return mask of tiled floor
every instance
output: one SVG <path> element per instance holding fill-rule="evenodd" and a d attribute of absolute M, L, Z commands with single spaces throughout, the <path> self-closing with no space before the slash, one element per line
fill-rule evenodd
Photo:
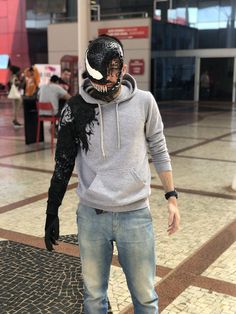
<path fill-rule="evenodd" d="M 152 195 L 150 200 L 156 239 L 157 267 L 156 287 L 159 295 L 160 312 L 164 314 L 186 313 L 195 314 L 231 314 L 236 313 L 236 192 L 231 189 L 232 180 L 236 173 L 236 108 L 232 104 L 216 103 L 199 104 L 174 102 L 159 104 L 163 117 L 167 142 L 171 156 L 176 187 L 179 192 L 179 206 L 182 218 L 180 231 L 171 237 L 166 235 L 167 219 L 166 202 L 163 197 L 160 181 L 151 163 L 152 175 Z M 49 125 L 45 126 L 45 144 L 41 144 L 38 150 L 35 144 L 25 145 L 24 128 L 16 130 L 11 125 L 11 105 L 4 99 L 0 99 L 0 255 L 0 313 L 27 313 L 34 314 L 41 313 L 64 314 L 82 313 L 82 283 L 80 270 L 79 249 L 76 243 L 76 233 L 75 212 L 78 200 L 75 190 L 77 180 L 76 175 L 72 177 L 60 211 L 61 241 L 56 253 L 51 254 L 44 249 L 43 234 L 48 185 L 53 171 L 54 163 L 50 148 Z M 112 266 L 108 297 L 113 313 L 133 313 L 131 301 L 124 277 L 115 253 Z"/>

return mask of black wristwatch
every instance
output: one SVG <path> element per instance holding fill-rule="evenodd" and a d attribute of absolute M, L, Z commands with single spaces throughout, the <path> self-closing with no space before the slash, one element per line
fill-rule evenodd
<path fill-rule="evenodd" d="M 171 197 L 173 196 L 177 198 L 176 199 L 178 198 L 178 194 L 176 190 L 172 190 L 174 191 L 170 191 L 166 193 L 165 192 L 165 197 L 167 200 Z"/>

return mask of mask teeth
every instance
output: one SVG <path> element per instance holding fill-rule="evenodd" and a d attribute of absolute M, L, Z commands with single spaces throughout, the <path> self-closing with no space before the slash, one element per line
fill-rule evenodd
<path fill-rule="evenodd" d="M 107 86 L 106 85 L 102 85 L 96 84 L 92 82 L 92 84 L 96 90 L 97 90 L 102 93 L 106 93 L 107 91 Z"/>

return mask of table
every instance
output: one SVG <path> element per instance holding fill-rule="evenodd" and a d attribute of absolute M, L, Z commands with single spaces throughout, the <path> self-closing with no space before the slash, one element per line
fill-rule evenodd
<path fill-rule="evenodd" d="M 37 128 L 37 116 L 36 99 L 35 97 L 23 96 L 23 100 L 24 118 L 25 138 L 25 144 L 31 144 L 36 142 Z M 39 141 L 42 142 L 44 141 L 44 135 L 43 122 L 41 122 L 40 131 L 40 136 Z"/>

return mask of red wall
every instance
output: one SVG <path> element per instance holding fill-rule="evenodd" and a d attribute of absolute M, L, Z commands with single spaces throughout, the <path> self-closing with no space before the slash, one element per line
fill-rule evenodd
<path fill-rule="evenodd" d="M 0 0 L 0 54 L 7 54 L 10 56 L 11 64 L 18 66 L 22 69 L 30 65 L 30 62 L 28 52 L 28 44 L 27 33 L 25 25 L 26 15 L 26 0 Z M 6 84 L 8 80 L 8 72 L 0 69 L 0 83 Z"/>

